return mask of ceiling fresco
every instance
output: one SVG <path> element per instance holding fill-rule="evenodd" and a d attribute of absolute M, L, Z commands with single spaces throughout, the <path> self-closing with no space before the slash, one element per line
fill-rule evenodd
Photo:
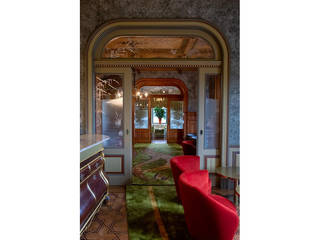
<path fill-rule="evenodd" d="M 141 87 L 140 90 L 142 92 L 148 92 L 149 94 L 158 95 L 180 95 L 181 93 L 180 89 L 174 86 L 143 86 L 145 87 Z"/>
<path fill-rule="evenodd" d="M 203 59 L 214 58 L 214 53 L 211 47 L 207 41 L 201 38 L 197 37 L 191 37 L 181 36 L 177 37 L 173 36 L 120 36 L 122 37 L 117 37 L 108 42 L 104 48 L 102 56 L 104 58 L 170 58 L 168 59 L 177 58 L 188 58 L 192 59 L 197 58 Z"/>

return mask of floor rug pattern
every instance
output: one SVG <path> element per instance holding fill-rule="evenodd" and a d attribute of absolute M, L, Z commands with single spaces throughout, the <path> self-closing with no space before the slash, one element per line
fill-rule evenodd
<path fill-rule="evenodd" d="M 129 240 L 149 240 L 153 239 L 158 240 L 192 240 L 188 232 L 184 217 L 184 213 L 183 206 L 177 202 L 177 198 L 175 186 L 146 186 L 128 185 L 126 189 L 127 213 L 128 219 Z M 240 235 L 239 228 L 233 240 L 240 240 Z M 238 214 L 240 214 L 240 208 L 238 208 Z M 161 220 L 157 219 L 159 214 L 160 216 Z"/>
<path fill-rule="evenodd" d="M 133 173 L 132 184 L 147 185 L 173 185 L 174 183 L 170 166 L 170 159 L 174 156 L 183 155 L 182 147 L 178 144 L 173 144 L 139 143 L 134 145 L 133 160 Z"/>
<path fill-rule="evenodd" d="M 126 189 L 127 212 L 128 220 L 129 240 L 145 240 L 180 239 L 187 240 L 191 239 L 187 231 L 187 227 L 184 218 L 184 213 L 182 205 L 177 203 L 177 199 L 175 186 L 140 186 L 128 185 Z M 159 221 L 157 218 L 157 214 L 153 205 L 151 195 L 150 197 L 150 192 L 154 195 L 154 199 L 160 215 L 162 224 L 163 224 L 166 233 L 163 233 L 162 227 L 158 225 Z"/>

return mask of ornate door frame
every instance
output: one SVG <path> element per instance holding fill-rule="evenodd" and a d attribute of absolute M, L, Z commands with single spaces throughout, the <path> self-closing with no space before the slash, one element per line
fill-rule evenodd
<path fill-rule="evenodd" d="M 86 73 L 88 84 L 88 104 L 87 121 L 88 133 L 93 133 L 94 129 L 93 122 L 93 83 L 95 71 L 100 68 L 147 67 L 171 67 L 175 68 L 184 67 L 211 68 L 217 73 L 221 73 L 222 83 L 222 100 L 221 149 L 221 162 L 222 166 L 226 166 L 227 161 L 228 135 L 228 100 L 229 78 L 229 53 L 227 44 L 221 33 L 207 22 L 200 20 L 199 21 L 187 20 L 118 20 L 109 22 L 97 29 L 89 40 L 87 48 L 86 63 Z M 158 59 L 102 59 L 102 50 L 106 43 L 115 37 L 120 36 L 127 36 L 130 35 L 173 36 L 197 36 L 206 40 L 211 46 L 215 53 L 215 59 L 173 59 L 168 60 Z"/>

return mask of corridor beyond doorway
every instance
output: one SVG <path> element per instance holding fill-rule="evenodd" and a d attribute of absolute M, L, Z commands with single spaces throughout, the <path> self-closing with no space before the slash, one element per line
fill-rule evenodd
<path fill-rule="evenodd" d="M 181 145 L 174 143 L 169 144 L 165 143 L 158 144 L 158 143 L 138 143 L 134 145 L 133 158 L 133 171 L 132 184 L 151 185 L 174 185 L 174 182 L 170 166 L 170 159 L 175 156 L 183 155 L 183 153 Z"/>
<path fill-rule="evenodd" d="M 167 142 L 166 138 L 165 140 L 152 140 L 151 142 L 155 144 L 166 144 Z"/>

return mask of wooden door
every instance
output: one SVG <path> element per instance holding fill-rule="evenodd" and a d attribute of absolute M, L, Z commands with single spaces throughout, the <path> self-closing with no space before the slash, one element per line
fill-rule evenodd
<path fill-rule="evenodd" d="M 134 143 L 150 143 L 151 141 L 151 117 L 150 96 L 149 98 L 135 99 L 133 101 L 134 117 L 133 115 L 134 120 L 133 124 L 134 132 Z"/>
<path fill-rule="evenodd" d="M 170 143 L 181 143 L 184 137 L 185 133 L 185 129 L 186 123 L 185 118 L 186 120 L 185 107 L 186 109 L 185 103 L 181 97 L 177 97 L 173 98 L 168 98 L 167 113 L 168 113 L 167 126 L 167 142 Z"/>

